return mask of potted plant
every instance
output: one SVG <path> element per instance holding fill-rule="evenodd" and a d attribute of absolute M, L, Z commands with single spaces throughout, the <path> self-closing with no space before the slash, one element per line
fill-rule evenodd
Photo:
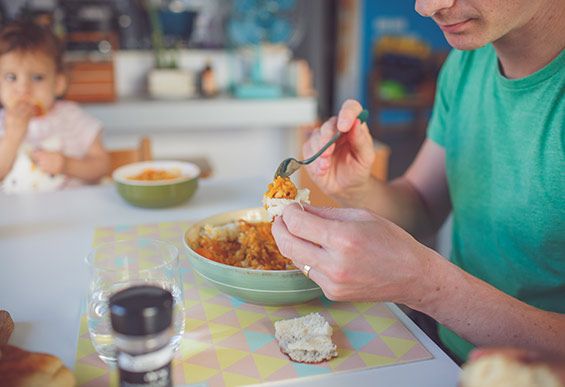
<path fill-rule="evenodd" d="M 151 38 L 155 62 L 155 67 L 148 72 L 148 91 L 150 96 L 156 98 L 177 99 L 188 98 L 194 96 L 196 91 L 195 79 L 193 73 L 185 69 L 181 69 L 178 64 L 179 50 L 178 46 L 170 48 L 165 45 L 164 35 L 158 10 L 151 0 L 145 0 L 144 3 L 149 16 L 152 31 Z"/>

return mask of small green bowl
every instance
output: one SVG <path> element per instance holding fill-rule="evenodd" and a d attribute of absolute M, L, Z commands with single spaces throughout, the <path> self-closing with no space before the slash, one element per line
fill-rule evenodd
<path fill-rule="evenodd" d="M 198 177 L 200 174 L 200 169 L 195 164 L 186 162 L 174 161 L 146 161 L 136 163 L 128 164 L 116 169 L 113 173 L 112 177 L 116 184 L 117 191 L 127 202 L 135 206 L 150 208 L 161 208 L 179 205 L 187 201 L 196 191 L 198 184 Z M 181 175 L 179 178 L 167 180 L 145 181 L 132 180 L 131 177 L 140 173 L 147 168 L 165 170 L 172 170 L 176 169 L 181 171 Z"/>
<path fill-rule="evenodd" d="M 217 226 L 242 219 L 253 222 L 268 221 L 269 217 L 263 208 L 252 208 L 249 209 L 227 212 L 204 219 L 190 227 L 186 232 L 184 238 L 184 243 L 190 263 L 195 271 L 206 280 L 223 292 L 248 303 L 273 306 L 298 304 L 306 302 L 321 296 L 323 293 L 320 287 L 297 269 L 291 270 L 262 270 L 242 268 L 223 264 L 210 260 L 195 252 L 191 246 L 198 238 L 201 228 L 205 225 Z"/>

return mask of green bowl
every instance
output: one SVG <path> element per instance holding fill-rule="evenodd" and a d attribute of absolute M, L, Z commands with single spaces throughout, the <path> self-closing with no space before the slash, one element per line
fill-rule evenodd
<path fill-rule="evenodd" d="M 195 164 L 186 162 L 174 161 L 147 161 L 128 164 L 116 169 L 111 176 L 115 182 L 118 193 L 129 203 L 135 206 L 150 208 L 161 208 L 179 205 L 187 201 L 196 191 L 198 184 L 198 177 L 200 174 L 200 169 Z M 132 180 L 131 177 L 149 168 L 153 169 L 170 170 L 176 169 L 181 171 L 181 176 L 177 179 L 149 181 L 140 181 Z"/>
<path fill-rule="evenodd" d="M 201 228 L 205 225 L 217 226 L 241 219 L 249 221 L 269 221 L 268 215 L 262 207 L 228 212 L 204 219 L 190 227 L 184 235 L 184 244 L 190 262 L 196 273 L 223 292 L 248 303 L 273 306 L 298 304 L 306 302 L 323 295 L 321 288 L 297 269 L 291 270 L 261 270 L 236 267 L 216 262 L 204 257 L 193 250 L 191 245 L 198 238 Z"/>

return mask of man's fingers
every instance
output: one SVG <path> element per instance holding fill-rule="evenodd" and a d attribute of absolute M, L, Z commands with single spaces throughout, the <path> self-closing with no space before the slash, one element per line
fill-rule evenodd
<path fill-rule="evenodd" d="M 304 208 L 307 212 L 328 220 L 345 221 L 370 221 L 375 220 L 375 214 L 368 210 L 364 209 L 340 208 L 334 208 L 318 207 L 305 204 Z"/>
<path fill-rule="evenodd" d="M 305 265 L 316 266 L 320 266 L 320 262 L 327 262 L 327 258 L 325 250 L 319 246 L 313 243 L 295 236 L 288 229 L 281 217 L 275 217 L 272 227 L 273 236 L 282 255 L 292 260 L 299 268 Z"/>
<path fill-rule="evenodd" d="M 358 101 L 352 100 L 347 100 L 342 106 L 338 115 L 337 127 L 340 131 L 344 132 L 348 132 L 352 128 L 356 121 L 358 116 L 363 109 L 361 105 Z"/>
<path fill-rule="evenodd" d="M 339 224 L 333 220 L 329 220 L 303 210 L 298 204 L 293 204 L 286 207 L 283 213 L 282 218 L 289 232 L 296 237 L 323 247 L 332 246 L 332 239 L 331 235 L 335 235 L 335 233 L 339 233 Z"/>

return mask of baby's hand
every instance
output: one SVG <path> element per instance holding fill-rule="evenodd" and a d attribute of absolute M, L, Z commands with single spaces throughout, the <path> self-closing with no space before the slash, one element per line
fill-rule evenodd
<path fill-rule="evenodd" d="M 32 154 L 32 159 L 38 166 L 41 170 L 52 175 L 56 175 L 64 173 L 66 160 L 64 155 L 58 152 L 50 152 L 42 150 L 35 150 Z"/>
<path fill-rule="evenodd" d="M 34 105 L 25 101 L 19 101 L 9 108 L 6 108 L 5 113 L 5 120 L 6 136 L 12 136 L 20 142 L 26 135 L 29 122 L 35 113 Z"/>

